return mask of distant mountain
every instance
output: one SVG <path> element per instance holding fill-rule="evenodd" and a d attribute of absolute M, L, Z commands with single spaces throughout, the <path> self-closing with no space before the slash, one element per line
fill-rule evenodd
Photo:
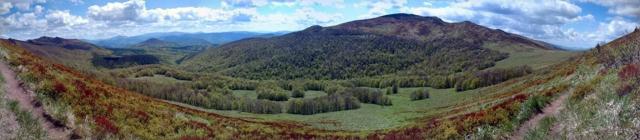
<path fill-rule="evenodd" d="M 110 55 L 111 51 L 102 48 L 90 43 L 75 39 L 66 39 L 58 37 L 41 37 L 36 39 L 24 41 L 16 40 L 7 40 L 10 42 L 14 43 L 23 48 L 37 55 L 57 63 L 59 63 L 76 68 L 88 68 L 92 67 L 91 60 L 95 56 Z"/>
<path fill-rule="evenodd" d="M 376 18 L 349 22 L 332 27 L 327 28 L 339 29 L 355 31 L 359 31 L 381 35 L 398 37 L 408 39 L 418 40 L 427 42 L 453 38 L 458 39 L 465 39 L 465 41 L 481 43 L 492 42 L 498 42 L 516 44 L 527 47 L 531 47 L 543 49 L 555 49 L 551 44 L 531 39 L 518 35 L 505 32 L 499 29 L 492 29 L 467 21 L 455 23 L 447 23 L 436 17 L 425 17 L 409 14 L 404 14 L 395 14 L 387 15 Z"/>
<path fill-rule="evenodd" d="M 481 26 L 471 22 L 447 23 L 436 17 L 425 17 L 408 14 L 393 14 L 370 19 L 353 21 L 330 27 L 313 26 L 304 30 L 270 38 L 250 38 L 229 43 L 217 48 L 211 48 L 204 52 L 197 55 L 183 63 L 183 68 L 196 71 L 220 72 L 230 76 L 234 76 L 252 79 L 293 79 L 302 78 L 325 79 L 342 79 L 391 74 L 434 76 L 436 75 L 445 76 L 458 72 L 479 70 L 491 67 L 498 61 L 507 58 L 509 52 L 525 50 L 551 50 L 556 49 L 546 43 L 542 43 L 525 37 Z"/>
<path fill-rule="evenodd" d="M 144 48 L 169 47 L 175 47 L 179 46 L 177 43 L 166 41 L 155 38 L 152 38 L 145 41 L 138 43 L 134 45 L 133 44 L 133 48 Z"/>
<path fill-rule="evenodd" d="M 153 38 L 160 40 L 172 42 L 176 43 L 183 46 L 200 45 L 204 45 L 221 44 L 241 39 L 253 37 L 270 37 L 284 34 L 284 32 L 265 33 L 249 32 L 230 32 L 208 33 L 194 33 L 172 32 L 165 33 L 152 33 L 135 36 L 128 37 L 122 36 L 117 36 L 112 38 L 100 40 L 95 40 L 89 41 L 100 46 L 110 47 L 115 48 L 122 48 L 129 47 L 133 45 L 147 40 Z"/>

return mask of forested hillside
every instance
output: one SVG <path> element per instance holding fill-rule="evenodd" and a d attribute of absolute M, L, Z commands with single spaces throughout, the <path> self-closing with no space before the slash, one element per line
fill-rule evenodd
<path fill-rule="evenodd" d="M 508 53 L 496 51 L 495 47 L 491 49 L 482 47 L 487 44 L 500 44 L 504 46 L 515 46 L 523 48 L 547 50 L 553 47 L 523 37 L 476 25 L 470 22 L 454 23 L 447 23 L 435 17 L 424 17 L 406 14 L 395 14 L 369 19 L 350 22 L 330 27 L 313 26 L 304 30 L 272 38 L 256 38 L 237 41 L 226 44 L 218 48 L 211 48 L 187 61 L 182 65 L 183 68 L 200 72 L 219 72 L 229 76 L 254 79 L 344 79 L 392 74 L 420 76 L 447 76 L 460 72 L 481 70 L 494 66 L 496 62 L 509 57 Z"/>

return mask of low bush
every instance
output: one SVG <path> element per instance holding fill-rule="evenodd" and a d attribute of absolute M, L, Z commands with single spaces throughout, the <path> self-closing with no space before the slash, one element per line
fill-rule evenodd
<path fill-rule="evenodd" d="M 355 97 L 361 102 L 364 103 L 376 104 L 386 106 L 392 105 L 392 103 L 390 99 L 381 92 L 383 91 L 359 87 L 355 88 L 349 88 L 343 91 L 342 95 L 347 95 Z"/>
<path fill-rule="evenodd" d="M 305 92 L 303 90 L 299 89 L 295 89 L 292 91 L 292 95 L 290 95 L 294 98 L 304 98 L 305 94 Z"/>
<path fill-rule="evenodd" d="M 327 112 L 331 112 L 345 110 L 355 109 L 360 108 L 360 102 L 355 98 L 350 96 L 340 95 L 335 94 L 333 95 L 326 96 L 310 99 L 295 99 L 288 102 L 288 108 L 287 112 L 291 114 L 297 114 L 308 115 Z"/>
<path fill-rule="evenodd" d="M 541 113 L 543 108 L 546 106 L 550 99 L 550 97 L 537 95 L 535 95 L 530 97 L 520 105 L 520 110 L 515 118 L 515 122 L 519 124 L 522 123 L 528 119 L 535 114 L 540 113 Z"/>
<path fill-rule="evenodd" d="M 258 100 L 259 99 L 265 99 L 273 101 L 287 101 L 289 98 L 288 94 L 284 90 L 277 88 L 279 87 L 267 86 L 260 86 L 256 91 Z"/>
<path fill-rule="evenodd" d="M 430 98 L 430 96 L 429 92 L 425 89 L 421 89 L 417 90 L 411 93 L 410 97 L 412 101 L 418 100 L 422 100 L 425 99 Z"/>
<path fill-rule="evenodd" d="M 245 98 L 241 98 L 243 99 L 238 100 L 238 110 L 244 112 L 254 113 L 259 114 L 275 114 L 282 113 L 282 107 L 279 103 L 272 101 L 264 100 L 260 100 Z"/>

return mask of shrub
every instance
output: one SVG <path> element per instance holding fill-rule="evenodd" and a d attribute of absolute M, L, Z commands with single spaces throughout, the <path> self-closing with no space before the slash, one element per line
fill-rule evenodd
<path fill-rule="evenodd" d="M 386 94 L 388 95 L 393 94 L 393 92 L 391 88 L 386 88 Z"/>
<path fill-rule="evenodd" d="M 256 92 L 258 96 L 257 98 L 260 99 L 265 99 L 275 101 L 287 101 L 288 99 L 289 98 L 287 93 L 284 92 L 286 91 L 276 88 L 278 87 L 270 87 L 260 86 L 256 91 Z"/>
<path fill-rule="evenodd" d="M 358 87 L 356 88 L 350 88 L 345 90 L 340 94 L 356 97 L 360 102 L 364 103 L 368 103 L 381 105 L 385 106 L 392 105 L 391 100 L 387 98 L 389 97 L 383 95 L 383 93 L 379 90 L 374 90 L 366 88 Z"/>
<path fill-rule="evenodd" d="M 324 89 L 324 90 L 328 95 L 330 95 L 343 91 L 345 88 L 341 86 L 337 85 L 331 85 Z"/>
<path fill-rule="evenodd" d="M 398 92 L 398 87 L 399 89 L 398 84 L 399 83 L 394 83 L 392 86 L 392 92 L 393 94 L 397 94 Z"/>
<path fill-rule="evenodd" d="M 525 121 L 535 114 L 543 112 L 542 111 L 542 110 L 550 100 L 550 97 L 537 95 L 534 95 L 529 98 L 521 104 L 520 109 L 515 119 L 518 124 L 523 122 Z"/>
<path fill-rule="evenodd" d="M 325 96 L 312 99 L 298 99 L 292 100 L 288 102 L 288 108 L 287 112 L 291 114 L 297 114 L 308 115 L 320 113 L 338 111 L 345 110 L 356 109 L 360 107 L 360 102 L 356 99 L 354 97 L 334 94 L 334 95 Z"/>
<path fill-rule="evenodd" d="M 625 81 L 630 80 L 634 80 L 640 78 L 640 69 L 638 65 L 636 64 L 628 64 L 630 65 L 626 65 L 618 72 L 618 76 L 621 80 Z"/>
<path fill-rule="evenodd" d="M 574 99 L 580 99 L 584 97 L 587 94 L 593 91 L 594 89 L 594 85 L 590 82 L 587 82 L 577 85 L 574 91 L 571 95 L 571 98 Z"/>
<path fill-rule="evenodd" d="M 115 134 L 117 134 L 119 130 L 119 128 L 112 122 L 106 117 L 102 116 L 99 116 L 95 118 L 95 122 L 98 127 L 104 132 Z"/>
<path fill-rule="evenodd" d="M 305 94 L 305 92 L 300 89 L 295 89 L 292 91 L 292 95 L 290 95 L 294 98 L 304 98 Z"/>
<path fill-rule="evenodd" d="M 282 113 L 282 106 L 278 103 L 273 101 L 254 99 L 243 98 L 239 100 L 238 101 L 238 110 L 244 112 L 254 113 L 259 114 L 275 114 Z"/>
<path fill-rule="evenodd" d="M 455 86 L 457 91 L 461 91 L 474 89 L 488 86 L 496 84 L 515 78 L 523 76 L 529 74 L 533 71 L 531 67 L 524 65 L 526 66 L 521 66 L 503 69 L 504 68 L 500 68 L 475 72 L 476 73 L 467 73 L 461 76 L 456 77 L 456 81 Z"/>
<path fill-rule="evenodd" d="M 429 92 L 425 89 L 421 89 L 417 90 L 411 93 L 410 97 L 412 101 L 418 100 L 422 100 L 425 99 L 430 98 L 430 96 Z"/>

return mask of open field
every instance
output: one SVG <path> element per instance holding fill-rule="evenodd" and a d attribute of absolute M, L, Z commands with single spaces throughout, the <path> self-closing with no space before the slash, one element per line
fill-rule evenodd
<path fill-rule="evenodd" d="M 425 117 L 434 117 L 450 111 L 465 103 L 476 102 L 493 94 L 481 94 L 477 93 L 480 89 L 461 92 L 457 92 L 453 89 L 439 89 L 427 88 L 431 94 L 431 98 L 423 100 L 413 101 L 409 100 L 410 93 L 420 88 L 400 88 L 399 93 L 389 96 L 394 104 L 391 106 L 382 106 L 371 104 L 362 104 L 361 108 L 354 110 L 350 110 L 309 115 L 285 114 L 257 114 L 234 111 L 227 111 L 208 109 L 204 109 L 189 105 L 172 102 L 172 103 L 208 111 L 227 116 L 236 117 L 259 121 L 292 121 L 301 122 L 317 128 L 332 130 L 347 130 L 362 131 L 388 129 L 402 126 L 413 122 L 414 119 Z M 246 96 L 252 98 L 256 98 L 255 91 L 239 90 L 233 92 L 239 96 Z M 307 91 L 306 99 L 326 94 L 321 91 Z M 472 110 L 481 108 L 483 106 L 475 106 L 475 108 L 470 108 L 465 110 Z"/>

